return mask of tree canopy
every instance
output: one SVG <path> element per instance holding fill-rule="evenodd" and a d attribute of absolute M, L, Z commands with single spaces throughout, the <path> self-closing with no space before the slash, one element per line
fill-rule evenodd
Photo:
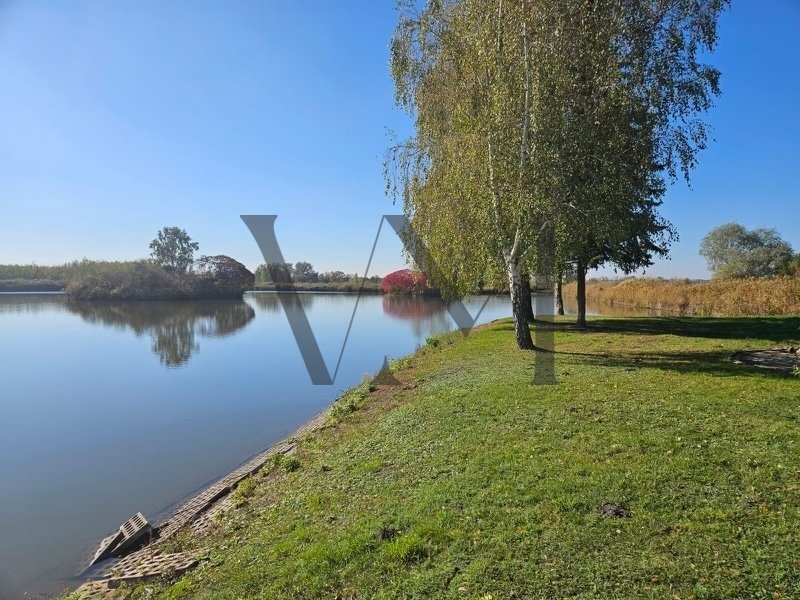
<path fill-rule="evenodd" d="M 393 148 L 387 166 L 388 189 L 401 197 L 410 223 L 425 251 L 410 245 L 409 253 L 445 294 L 462 295 L 473 292 L 482 281 L 506 280 L 512 296 L 517 342 L 523 348 L 533 347 L 524 313 L 527 271 L 563 258 L 601 255 L 624 266 L 646 262 L 669 242 L 671 229 L 656 213 L 667 177 L 689 173 L 706 141 L 708 129 L 698 115 L 708 108 L 718 89 L 719 73 L 699 58 L 716 44 L 716 19 L 727 0 L 429 0 L 421 5 L 411 0 L 400 3 L 400 18 L 392 43 L 392 68 L 397 100 L 415 119 L 415 136 Z"/>
<path fill-rule="evenodd" d="M 709 269 L 715 277 L 726 278 L 766 277 L 788 273 L 792 270 L 793 252 L 791 245 L 782 239 L 775 229 L 759 228 L 749 230 L 737 223 L 728 223 L 712 229 L 702 240 L 699 253 L 706 259 Z"/>
<path fill-rule="evenodd" d="M 199 244 L 191 239 L 185 230 L 177 227 L 164 227 L 158 232 L 156 237 L 150 244 L 152 261 L 166 270 L 182 273 L 187 272 L 193 264 L 194 254 L 199 248 Z"/>

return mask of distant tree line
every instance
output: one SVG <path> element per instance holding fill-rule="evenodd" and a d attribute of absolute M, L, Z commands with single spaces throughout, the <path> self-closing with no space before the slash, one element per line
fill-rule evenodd
<path fill-rule="evenodd" d="M 294 264 L 288 263 L 269 263 L 260 265 L 255 272 L 255 287 L 267 287 L 275 285 L 302 284 L 335 284 L 358 283 L 362 278 L 357 274 L 348 274 L 341 271 L 331 271 L 318 273 L 309 262 L 300 261 Z M 373 283 L 380 283 L 382 277 L 372 276 L 366 280 Z"/>

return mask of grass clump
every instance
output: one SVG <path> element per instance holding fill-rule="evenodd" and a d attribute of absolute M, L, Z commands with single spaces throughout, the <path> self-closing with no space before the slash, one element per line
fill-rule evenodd
<path fill-rule="evenodd" d="M 365 378 L 362 383 L 349 390 L 341 397 L 334 402 L 330 409 L 328 414 L 329 420 L 336 422 L 357 411 L 362 407 L 370 392 L 375 391 L 377 388 L 369 378 Z"/>
<path fill-rule="evenodd" d="M 280 469 L 287 473 L 297 471 L 301 465 L 300 459 L 293 455 L 288 455 L 281 453 L 277 453 L 271 459 L 273 467 Z"/>
<path fill-rule="evenodd" d="M 417 533 L 410 533 L 410 534 L 399 536 L 384 547 L 383 554 L 391 560 L 407 563 L 410 563 L 423 558 L 427 555 L 427 549 L 424 541 Z"/>
<path fill-rule="evenodd" d="M 426 339 L 426 346 L 434 349 L 438 347 L 440 342 L 439 338 L 435 336 L 428 336 Z"/>
<path fill-rule="evenodd" d="M 407 356 L 405 357 L 399 358 L 389 361 L 389 369 L 390 373 L 394 374 L 410 368 L 412 361 L 412 356 Z"/>
<path fill-rule="evenodd" d="M 244 479 L 237 484 L 236 488 L 232 493 L 231 498 L 234 506 L 239 507 L 245 505 L 254 494 L 257 487 L 256 481 L 252 478 L 248 478 Z"/>
<path fill-rule="evenodd" d="M 292 472 L 296 471 L 300 468 L 301 464 L 300 459 L 295 456 L 287 456 L 281 465 L 282 469 L 286 472 Z"/>

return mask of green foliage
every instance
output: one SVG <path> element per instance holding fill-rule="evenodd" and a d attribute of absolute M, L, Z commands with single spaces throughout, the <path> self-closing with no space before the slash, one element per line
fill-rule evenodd
<path fill-rule="evenodd" d="M 0 279 L 0 292 L 34 292 L 57 291 L 63 289 L 63 284 L 56 280 L 40 279 Z"/>
<path fill-rule="evenodd" d="M 439 345 L 440 341 L 438 337 L 434 336 L 428 336 L 426 339 L 426 346 L 430 347 L 431 348 L 437 348 Z"/>
<path fill-rule="evenodd" d="M 300 459 L 295 456 L 286 456 L 281 465 L 282 469 L 286 472 L 292 472 L 296 471 L 300 468 L 301 464 Z"/>
<path fill-rule="evenodd" d="M 156 238 L 150 243 L 151 257 L 154 263 L 168 271 L 173 271 L 179 273 L 185 273 L 191 268 L 194 258 L 194 252 L 199 249 L 199 244 L 191 239 L 185 230 L 175 227 L 164 227 L 157 234 Z"/>
<path fill-rule="evenodd" d="M 800 277 L 800 253 L 794 255 L 787 265 L 785 270 L 785 274 L 797 277 Z"/>
<path fill-rule="evenodd" d="M 389 371 L 393 374 L 400 372 L 407 369 L 411 366 L 413 358 L 410 356 L 400 358 L 389 361 Z"/>
<path fill-rule="evenodd" d="M 718 92 L 719 72 L 699 59 L 716 44 L 716 21 L 727 0 L 681 2 L 662 10 L 642 2 L 593 1 L 590 11 L 583 0 L 506 1 L 498 0 L 430 0 L 421 4 L 410 0 L 401 3 L 400 19 L 392 42 L 392 68 L 397 100 L 415 120 L 415 137 L 392 148 L 386 167 L 388 190 L 401 199 L 416 237 L 406 232 L 403 238 L 410 253 L 446 297 L 470 294 L 484 281 L 506 280 L 511 291 L 518 346 L 533 347 L 525 320 L 524 281 L 533 265 L 545 273 L 564 260 L 595 260 L 598 253 L 628 270 L 650 262 L 652 255 L 665 253 L 673 231 L 657 212 L 667 173 L 673 177 L 679 169 L 687 176 L 706 140 L 706 127 L 698 117 Z"/>
<path fill-rule="evenodd" d="M 702 240 L 700 253 L 707 261 L 709 270 L 718 278 L 744 278 L 767 277 L 782 274 L 787 274 L 793 269 L 792 262 L 795 258 L 790 244 L 784 241 L 774 229 L 760 228 L 749 230 L 737 223 L 729 223 L 712 229 Z"/>
<path fill-rule="evenodd" d="M 73 277 L 66 284 L 65 291 L 71 298 L 79 300 L 132 300 L 155 299 L 161 300 L 188 297 L 190 293 L 190 279 L 180 272 L 170 272 L 149 261 L 143 260 L 132 263 L 121 264 L 118 269 L 106 269 L 96 274 Z"/>
<path fill-rule="evenodd" d="M 392 560 L 408 563 L 418 560 L 425 557 L 427 553 L 427 549 L 424 541 L 417 533 L 410 533 L 396 538 L 383 547 L 382 551 L 385 556 Z"/>
<path fill-rule="evenodd" d="M 282 453 L 278 453 L 273 456 L 271 460 L 273 467 L 280 469 L 287 473 L 297 471 L 301 465 L 300 459 L 293 455 L 287 455 Z"/>
<path fill-rule="evenodd" d="M 269 263 L 265 265 L 260 265 L 255 271 L 256 285 L 263 286 L 270 284 L 287 284 L 292 282 L 292 265 L 289 263 Z"/>

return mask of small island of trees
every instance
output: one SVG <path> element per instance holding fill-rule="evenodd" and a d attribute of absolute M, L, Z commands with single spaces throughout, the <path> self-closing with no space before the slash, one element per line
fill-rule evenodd
<path fill-rule="evenodd" d="M 177 227 L 164 227 L 150 244 L 151 254 L 149 259 L 124 262 L 97 262 L 84 260 L 59 267 L 43 267 L 61 278 L 65 293 L 71 300 L 183 300 L 229 298 L 241 298 L 244 292 L 253 288 L 254 276 L 243 264 L 226 255 L 202 256 L 195 261 L 195 254 L 200 246 L 184 230 Z"/>

